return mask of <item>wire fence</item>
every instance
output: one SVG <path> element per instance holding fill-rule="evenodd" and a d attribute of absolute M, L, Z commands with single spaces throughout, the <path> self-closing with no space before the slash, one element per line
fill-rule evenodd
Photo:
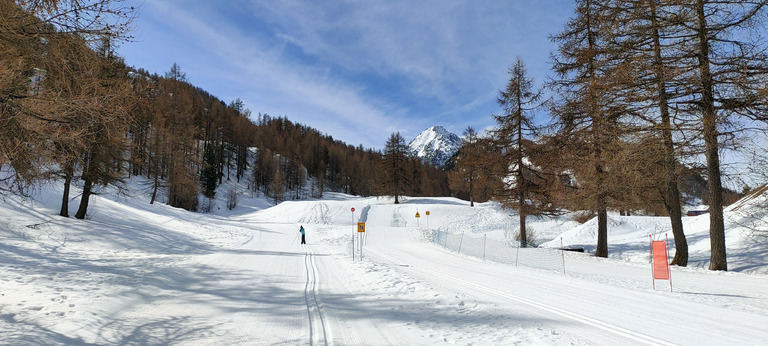
<path fill-rule="evenodd" d="M 530 247 L 522 248 L 513 245 L 508 241 L 489 239 L 484 235 L 481 237 L 472 237 L 463 233 L 456 234 L 435 230 L 433 234 L 433 242 L 439 245 L 462 254 L 475 257 L 494 262 L 518 265 L 534 268 L 558 271 L 565 273 L 565 257 L 562 249 L 554 248 L 534 248 Z"/>

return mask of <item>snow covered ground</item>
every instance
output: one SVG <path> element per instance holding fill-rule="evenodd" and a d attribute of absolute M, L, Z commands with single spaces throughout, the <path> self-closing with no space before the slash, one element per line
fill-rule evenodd
<path fill-rule="evenodd" d="M 516 218 L 489 202 L 471 209 L 466 202 L 449 198 L 411 198 L 396 206 L 391 200 L 328 194 L 323 200 L 289 201 L 272 207 L 263 199 L 241 195 L 238 208 L 230 211 L 215 208 L 212 214 L 189 213 L 160 204 L 150 205 L 145 195 L 119 196 L 108 193 L 93 199 L 88 221 L 57 217 L 60 188 L 45 186 L 32 201 L 9 197 L 0 201 L 0 344 L 97 344 L 422 345 L 443 344 L 476 345 L 543 344 L 608 345 L 649 344 L 717 345 L 721 344 L 758 345 L 768 341 L 768 244 L 747 227 L 767 218 L 765 208 L 754 207 L 754 201 L 728 210 L 727 236 L 729 272 L 709 272 L 708 215 L 684 219 L 692 258 L 688 268 L 672 268 L 672 293 L 668 281 L 656 281 L 656 289 L 652 288 L 648 234 L 661 239 L 669 228 L 667 218 L 611 216 L 608 260 L 579 253 L 565 252 L 566 273 L 494 263 L 455 253 L 430 242 L 432 229 L 502 239 L 513 238 Z M 596 238 L 594 220 L 581 225 L 567 217 L 531 220 L 531 228 L 542 246 L 559 247 L 560 243 L 593 251 Z M 351 258 L 357 220 L 367 222 L 362 260 Z M 300 224 L 307 229 L 308 245 L 300 245 L 296 236 Z"/>

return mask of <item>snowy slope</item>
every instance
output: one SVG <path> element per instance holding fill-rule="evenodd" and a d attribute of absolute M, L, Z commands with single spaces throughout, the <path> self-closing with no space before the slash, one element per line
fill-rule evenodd
<path fill-rule="evenodd" d="M 426 162 L 429 162 L 438 167 L 444 166 L 453 155 L 456 154 L 461 146 L 461 139 L 456 135 L 448 131 L 443 126 L 432 126 L 422 132 L 408 144 L 410 154 L 421 159 Z"/>
<path fill-rule="evenodd" d="M 703 247 L 706 218 L 686 218 L 694 266 L 672 269 L 674 291 L 670 293 L 667 282 L 657 281 L 657 290 L 652 289 L 647 254 L 649 233 L 664 232 L 664 218 L 612 217 L 609 234 L 611 259 L 598 259 L 585 254 L 565 253 L 568 274 L 493 263 L 457 254 L 428 242 L 430 229 L 503 238 L 514 232 L 514 217 L 490 202 L 471 209 L 466 202 L 450 198 L 411 198 L 396 206 L 387 198 L 362 198 L 329 193 L 323 200 L 285 202 L 269 208 L 264 200 L 242 195 L 238 209 L 210 214 L 190 213 L 159 204 L 149 205 L 145 196 L 118 197 L 107 194 L 94 198 L 90 221 L 55 217 L 60 191 L 57 187 L 42 187 L 36 201 L 5 198 L 0 207 L 0 344 L 292 344 L 387 345 L 479 344 L 685 344 L 690 345 L 763 344 L 768 333 L 768 267 L 764 242 L 754 243 L 739 224 L 759 211 L 754 204 L 741 205 L 742 217 L 729 209 L 728 242 L 730 273 L 704 270 L 707 254 Z M 531 227 L 542 240 L 563 238 L 564 243 L 588 246 L 593 243 L 589 223 L 582 225 L 563 219 L 531 219 Z M 357 220 L 367 222 L 362 260 L 352 261 L 351 250 Z M 302 247 L 296 240 L 299 224 L 308 230 L 308 244 Z"/>

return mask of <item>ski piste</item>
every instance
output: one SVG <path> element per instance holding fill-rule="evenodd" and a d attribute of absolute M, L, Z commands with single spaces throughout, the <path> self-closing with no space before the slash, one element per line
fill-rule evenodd
<path fill-rule="evenodd" d="M 652 289 L 647 234 L 668 221 L 664 218 L 612 216 L 611 256 L 604 260 L 590 256 L 590 223 L 580 224 L 564 219 L 531 219 L 531 229 L 542 239 L 586 246 L 588 253 L 565 252 L 568 273 L 492 262 L 458 253 L 432 242 L 431 230 L 413 217 L 417 209 L 424 215 L 430 210 L 429 228 L 455 233 L 465 232 L 502 240 L 516 218 L 493 203 L 482 203 L 471 209 L 466 202 L 451 198 L 405 198 L 403 204 L 393 205 L 391 199 L 330 194 L 319 200 L 289 201 L 273 206 L 264 200 L 242 198 L 237 209 L 215 214 L 192 213 L 159 204 L 151 205 L 141 196 L 129 198 L 103 194 L 94 199 L 92 217 L 85 221 L 55 217 L 58 189 L 44 189 L 34 201 L 9 198 L 0 208 L 1 299 L 0 344 L 104 344 L 127 343 L 185 344 L 300 344 L 323 345 L 392 344 L 662 344 L 762 343 L 767 332 L 768 320 L 767 276 L 764 253 L 754 250 L 754 243 L 729 242 L 732 268 L 746 268 L 741 272 L 716 273 L 706 270 L 706 240 L 691 242 L 691 268 L 671 267 L 675 280 L 674 292 Z M 365 258 L 352 261 L 350 239 L 359 221 L 365 221 Z M 705 239 L 705 216 L 685 218 L 691 239 Z M 306 246 L 295 240 L 300 224 L 308 230 Z M 743 232 L 733 223 L 728 227 L 733 236 Z"/>

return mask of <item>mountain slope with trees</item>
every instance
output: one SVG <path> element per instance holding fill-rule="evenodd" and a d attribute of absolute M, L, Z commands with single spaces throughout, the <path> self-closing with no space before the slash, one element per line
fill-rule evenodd
<path fill-rule="evenodd" d="M 114 45 L 129 38 L 134 9 L 121 0 L 0 1 L 0 172 L 0 194 L 25 195 L 40 182 L 63 183 L 60 216 L 69 217 L 69 201 L 80 197 L 76 218 L 87 218 L 90 197 L 109 185 L 124 188 L 123 180 L 140 175 L 147 182 L 143 189 L 151 201 L 195 211 L 209 211 L 215 198 L 225 180 L 245 181 L 254 194 L 266 194 L 275 204 L 288 199 L 320 198 L 326 190 L 362 196 L 392 195 L 398 203 L 402 196 L 458 196 L 474 203 L 493 199 L 520 212 L 519 239 L 526 245 L 525 215 L 580 210 L 588 217 L 597 217 L 597 256 L 608 256 L 608 211 L 669 216 L 675 247 L 674 264 L 686 266 L 687 242 L 681 220 L 685 196 L 696 195 L 710 208 L 711 270 L 727 270 L 722 207 L 739 196 L 724 187 L 726 153 L 744 153 L 744 140 L 765 144 L 768 116 L 768 48 L 764 38 L 768 1 L 646 0 L 577 0 L 573 18 L 551 39 L 558 47 L 552 56 L 553 76 L 542 91 L 534 87 L 521 59 L 512 66 L 508 86 L 500 91 L 498 125 L 488 137 L 468 127 L 458 151 L 442 169 L 409 154 L 403 137 L 394 132 L 382 151 L 351 146 L 309 127 L 266 114 L 254 114 L 238 99 L 226 102 L 189 82 L 181 66 L 174 64 L 162 76 L 129 66 L 114 52 Z M 765 177 L 766 152 L 756 145 L 751 173 Z M 549 123 L 533 116 L 533 110 L 549 105 Z M 73 183 L 83 188 L 81 196 L 69 196 Z M 236 199 L 230 199 L 228 207 L 236 207 Z"/>

